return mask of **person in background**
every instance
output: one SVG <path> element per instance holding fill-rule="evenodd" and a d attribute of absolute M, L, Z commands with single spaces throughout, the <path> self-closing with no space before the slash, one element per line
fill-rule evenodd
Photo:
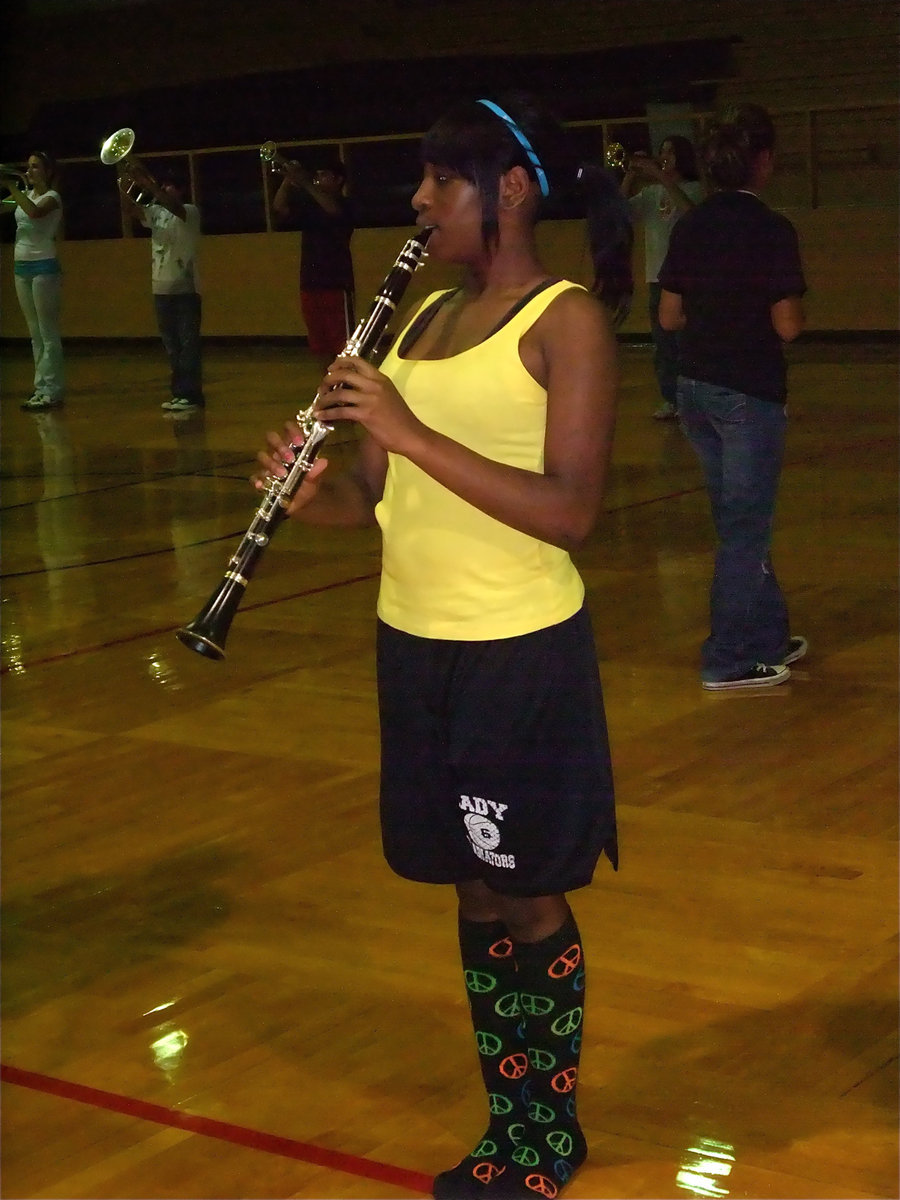
<path fill-rule="evenodd" d="M 197 261 L 201 232 L 201 216 L 198 206 L 185 201 L 186 189 L 180 174 L 173 170 L 162 172 L 156 180 L 134 159 L 120 175 L 120 187 L 127 212 L 151 231 L 151 269 L 152 291 L 158 327 L 170 365 L 170 397 L 160 407 L 174 413 L 188 413 L 204 408 L 201 329 L 202 305 L 198 276 Z M 128 188 L 151 196 L 150 204 L 138 203 Z"/>
<path fill-rule="evenodd" d="M 14 251 L 14 273 L 17 298 L 28 328 L 31 341 L 34 365 L 33 395 L 20 406 L 29 411 L 43 411 L 63 405 L 65 380 L 63 349 L 60 329 L 62 273 L 57 253 L 56 240 L 63 214 L 61 197 L 57 187 L 57 169 L 54 159 L 43 150 L 29 154 L 24 181 L 5 174 L 1 180 L 15 203 L 16 233 Z"/>
<path fill-rule="evenodd" d="M 618 862 L 612 771 L 596 651 L 581 579 L 570 556 L 598 520 L 611 451 L 618 380 L 616 342 L 611 319 L 622 299 L 597 279 L 593 292 L 554 275 L 539 258 L 534 227 L 548 200 L 575 197 L 589 213 L 593 261 L 600 276 L 610 269 L 628 292 L 620 263 L 630 261 L 631 223 L 617 186 L 595 189 L 596 172 L 581 172 L 563 127 L 533 98 L 517 95 L 463 102 L 435 124 L 422 143 L 423 178 L 412 200 L 419 226 L 430 227 L 429 258 L 460 268 L 460 286 L 429 295 L 394 340 L 381 368 L 353 355 L 334 360 L 317 394 L 316 415 L 322 422 L 354 421 L 362 430 L 356 467 L 332 480 L 322 457 L 315 462 L 288 508 L 289 515 L 314 524 L 382 526 L 383 553 L 376 650 L 382 744 L 381 823 L 386 861 L 399 876 L 456 887 L 460 954 L 489 1113 L 487 1127 L 470 1154 L 434 1178 L 434 1197 L 555 1197 L 588 1154 L 576 1107 L 585 984 L 584 948 L 566 893 L 588 885 L 602 855 Z M 289 425 L 283 434 L 270 434 L 255 485 L 285 474 L 299 430 Z"/>
<path fill-rule="evenodd" d="M 783 683 L 790 675 L 789 664 L 807 654 L 807 639 L 790 634 L 788 610 L 771 561 L 772 528 L 786 433 L 786 365 L 782 346 L 804 330 L 803 296 L 806 290 L 796 230 L 785 216 L 771 210 L 760 197 L 774 169 L 775 127 L 767 110 L 749 103 L 726 112 L 707 129 L 699 156 L 712 195 L 677 223 L 661 273 L 660 321 L 666 329 L 681 331 L 677 405 L 680 422 L 703 467 L 718 541 L 710 599 L 711 631 L 702 648 L 701 685 L 710 691 L 766 687 Z"/>
<path fill-rule="evenodd" d="M 300 280 L 300 302 L 310 350 L 322 372 L 343 349 L 354 327 L 354 274 L 350 245 L 354 229 L 352 206 L 344 193 L 345 169 L 338 159 L 309 171 L 297 161 L 283 162 L 283 178 L 273 198 L 273 210 L 282 221 L 299 213 L 301 229 Z"/>
<path fill-rule="evenodd" d="M 666 254 L 672 229 L 681 216 L 702 199 L 703 187 L 698 177 L 694 146 L 687 137 L 672 134 L 662 141 L 657 161 L 641 151 L 630 157 L 621 185 L 622 193 L 627 199 L 634 220 L 643 224 L 645 243 L 645 277 L 647 282 L 650 325 L 654 352 L 654 367 L 662 402 L 651 414 L 658 420 L 672 420 L 676 414 L 676 386 L 678 351 L 678 334 L 661 327 L 658 316 L 660 288 L 658 273 Z"/>
<path fill-rule="evenodd" d="M 593 249 L 594 278 L 590 291 L 605 307 L 615 331 L 623 324 L 631 310 L 634 287 L 632 264 L 634 235 L 628 207 L 621 194 L 616 175 L 610 168 L 587 161 L 578 167 L 578 185 L 585 194 L 591 195 L 592 202 L 586 214 L 588 242 Z"/>

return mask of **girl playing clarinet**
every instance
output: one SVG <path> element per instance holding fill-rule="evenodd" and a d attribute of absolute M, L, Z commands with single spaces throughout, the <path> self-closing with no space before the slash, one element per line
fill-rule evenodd
<path fill-rule="evenodd" d="M 317 394 L 316 417 L 324 422 L 354 421 L 364 433 L 354 470 L 333 479 L 323 458 L 316 461 L 289 507 L 300 521 L 350 526 L 378 522 L 384 537 L 376 648 L 382 741 L 381 820 L 386 861 L 404 878 L 456 887 L 461 960 L 489 1111 L 470 1154 L 435 1177 L 434 1197 L 554 1197 L 588 1155 L 576 1105 L 585 987 L 584 949 L 566 893 L 588 885 L 602 855 L 618 865 L 613 785 L 600 680 L 583 583 L 570 557 L 599 518 L 612 443 L 618 377 L 612 313 L 628 300 L 631 238 L 629 216 L 613 179 L 596 169 L 579 171 L 559 124 L 532 100 L 520 95 L 472 100 L 451 111 L 423 138 L 423 176 L 412 201 L 419 226 L 432 227 L 428 254 L 460 268 L 460 286 L 428 296 L 402 330 L 380 368 L 356 357 L 334 360 Z M 549 198 L 572 198 L 580 191 L 589 219 L 599 299 L 547 269 L 536 250 L 535 226 Z M 258 456 L 265 473 L 284 477 L 298 429 L 290 425 Z"/>

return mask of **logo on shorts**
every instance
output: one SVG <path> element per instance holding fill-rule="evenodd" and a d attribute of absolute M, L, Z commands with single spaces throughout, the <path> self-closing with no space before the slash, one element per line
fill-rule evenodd
<path fill-rule="evenodd" d="M 465 813 L 463 819 L 469 841 L 476 856 L 489 865 L 513 870 L 516 865 L 515 856 L 496 852 L 501 840 L 501 831 L 496 822 L 502 822 L 508 806 L 478 797 L 461 794 L 458 808 Z"/>
<path fill-rule="evenodd" d="M 486 817 L 473 813 L 467 813 L 463 819 L 471 842 L 486 850 L 493 850 L 500 844 L 500 832 L 496 825 Z"/>

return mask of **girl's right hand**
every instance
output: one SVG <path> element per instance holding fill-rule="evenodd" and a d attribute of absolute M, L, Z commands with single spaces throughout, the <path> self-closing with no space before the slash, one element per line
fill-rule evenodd
<path fill-rule="evenodd" d="M 260 451 L 256 457 L 262 468 L 251 476 L 250 481 L 257 490 L 266 492 L 273 477 L 277 479 L 284 479 L 295 458 L 290 442 L 301 443 L 304 437 L 296 423 L 288 422 L 283 435 L 273 432 L 267 434 L 268 449 Z M 310 502 L 318 492 L 320 478 L 328 466 L 328 459 L 319 457 L 313 463 L 286 509 L 286 514 L 290 516 Z"/>

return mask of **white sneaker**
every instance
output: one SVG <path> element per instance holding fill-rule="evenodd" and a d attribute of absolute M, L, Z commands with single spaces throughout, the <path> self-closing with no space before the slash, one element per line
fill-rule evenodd
<path fill-rule="evenodd" d="M 669 402 L 664 402 L 652 413 L 652 417 L 656 420 L 673 420 L 677 418 L 677 411 L 675 406 Z"/>
<path fill-rule="evenodd" d="M 171 398 L 167 400 L 162 402 L 161 408 L 165 410 L 171 410 L 175 408 L 178 402 L 175 397 L 171 397 Z"/>
<path fill-rule="evenodd" d="M 27 400 L 22 403 L 20 407 L 24 410 L 29 411 L 46 411 L 52 408 L 59 407 L 62 403 L 62 399 L 55 399 L 45 395 L 35 394 Z"/>
<path fill-rule="evenodd" d="M 200 408 L 200 404 L 188 398 L 176 398 L 167 405 L 163 405 L 170 410 L 178 412 L 189 411 Z"/>

